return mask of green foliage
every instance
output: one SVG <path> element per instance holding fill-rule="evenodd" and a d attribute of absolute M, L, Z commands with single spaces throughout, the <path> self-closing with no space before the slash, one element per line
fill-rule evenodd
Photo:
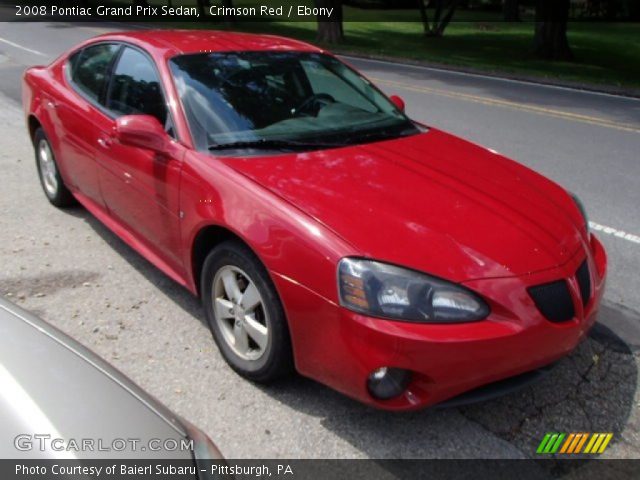
<path fill-rule="evenodd" d="M 534 26 L 532 22 L 509 23 L 499 22 L 452 22 L 447 29 L 445 36 L 440 38 L 428 38 L 424 36 L 422 24 L 417 21 L 412 23 L 406 22 L 348 22 L 344 24 L 345 40 L 339 47 L 328 47 L 338 51 L 424 61 L 460 67 L 468 67 L 491 72 L 529 75 L 539 77 L 597 84 L 605 84 L 640 88 L 640 25 L 626 23 L 578 22 L 570 23 L 568 30 L 569 40 L 575 57 L 572 62 L 543 61 L 534 56 L 532 42 Z M 274 33 L 315 42 L 316 22 L 281 22 L 277 23 L 253 22 L 234 25 L 234 30 Z"/>
<path fill-rule="evenodd" d="M 532 15 L 524 15 L 519 23 L 501 22 L 503 12 L 458 10 L 442 38 L 426 38 L 418 9 L 384 9 L 384 21 L 380 21 L 381 10 L 366 10 L 345 6 L 344 42 L 337 46 L 327 46 L 335 51 L 408 59 L 509 74 L 520 74 L 588 83 L 640 87 L 640 24 L 575 21 L 569 24 L 568 37 L 575 59 L 571 62 L 548 61 L 535 58 L 533 51 L 533 38 L 534 28 Z M 224 28 L 289 36 L 312 42 L 316 41 L 317 22 L 289 22 L 284 21 L 237 22 L 230 27 L 223 23 L 180 23 L 180 28 Z M 258 5 L 262 0 L 234 0 L 234 6 Z M 312 4 L 314 0 L 278 0 L 279 4 Z M 196 0 L 173 0 L 174 5 L 194 5 Z M 164 4 L 167 0 L 148 0 L 152 4 Z M 520 0 L 526 7 L 532 0 Z M 222 0 L 212 0 L 212 4 L 218 3 Z M 349 21 L 355 18 L 363 21 Z"/>

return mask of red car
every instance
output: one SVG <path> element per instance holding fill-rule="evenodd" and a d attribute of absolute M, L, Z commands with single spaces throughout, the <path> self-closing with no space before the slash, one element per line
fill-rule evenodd
<path fill-rule="evenodd" d="M 546 366 L 572 351 L 592 326 L 603 294 L 607 260 L 601 243 L 590 233 L 582 205 L 562 187 L 499 154 L 408 119 L 398 97 L 386 98 L 371 82 L 327 52 L 302 42 L 271 36 L 197 31 L 147 31 L 100 36 L 79 45 L 47 66 L 30 68 L 24 76 L 23 101 L 41 183 L 50 203 L 62 208 L 78 201 L 121 238 L 178 283 L 200 296 L 215 340 L 227 363 L 242 376 L 257 382 L 268 382 L 295 370 L 363 402 L 385 409 L 414 409 L 441 402 L 472 389 Z"/>

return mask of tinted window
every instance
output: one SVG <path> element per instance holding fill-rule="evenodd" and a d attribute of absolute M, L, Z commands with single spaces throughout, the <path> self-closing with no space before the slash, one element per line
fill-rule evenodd
<path fill-rule="evenodd" d="M 355 94 L 353 85 L 360 83 L 358 78 L 349 70 L 343 69 L 341 76 L 335 74 L 326 66 L 319 62 L 313 61 L 303 61 L 302 64 L 314 94 L 329 94 L 337 101 L 373 113 L 377 111 L 377 107 L 375 101 L 375 93 L 372 87 L 366 83 L 362 85 L 362 92 L 359 94 Z"/>
<path fill-rule="evenodd" d="M 95 101 L 99 101 L 102 92 L 105 85 L 110 64 L 118 50 L 119 46 L 111 44 L 101 44 L 86 48 L 79 53 L 70 58 L 70 63 L 73 80 L 78 89 Z"/>
<path fill-rule="evenodd" d="M 151 60 L 145 55 L 137 50 L 125 47 L 116 67 L 113 72 L 106 103 L 106 107 L 117 115 L 127 115 L 144 114 L 151 115 L 157 118 L 161 124 L 167 127 L 167 109 L 157 72 Z"/>

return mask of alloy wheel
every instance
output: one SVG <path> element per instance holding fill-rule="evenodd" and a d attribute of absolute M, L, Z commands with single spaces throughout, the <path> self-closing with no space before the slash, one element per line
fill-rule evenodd
<path fill-rule="evenodd" d="M 38 160 L 43 184 L 47 194 L 51 198 L 55 197 L 58 191 L 58 185 L 57 170 L 53 155 L 48 142 L 44 139 L 41 139 L 38 145 Z"/>
<path fill-rule="evenodd" d="M 261 358 L 267 350 L 270 341 L 269 320 L 263 299 L 254 281 L 242 270 L 235 266 L 228 265 L 220 268 L 215 275 L 213 283 L 213 302 L 215 319 L 222 334 L 223 339 L 237 356 L 244 360 L 255 361 Z"/>

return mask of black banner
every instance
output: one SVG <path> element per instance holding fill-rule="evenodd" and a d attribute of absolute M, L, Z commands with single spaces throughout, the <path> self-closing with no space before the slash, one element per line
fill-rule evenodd
<path fill-rule="evenodd" d="M 449 479 L 534 480 L 567 478 L 585 480 L 594 479 L 601 480 L 614 479 L 619 480 L 640 478 L 640 460 L 577 460 L 541 459 L 537 460 L 247 460 L 199 461 L 197 465 L 192 461 L 178 460 L 0 460 L 0 479 L 5 480 L 87 480 L 91 479 L 118 480 L 188 480 L 269 478 L 274 479 L 344 480 L 371 479 L 432 480 Z"/>
<path fill-rule="evenodd" d="M 421 9 L 421 0 L 326 0 L 322 1 L 306 0 L 72 0 L 49 1 L 28 0 L 0 0 L 0 21 L 64 21 L 87 22 L 101 21 L 136 22 L 214 22 L 228 23 L 239 22 L 280 22 L 284 21 L 297 22 L 361 22 L 374 21 L 397 22 L 457 22 L 494 22 L 511 21 L 498 4 L 459 2 L 450 0 L 434 1 L 423 0 Z M 521 2 L 516 18 L 523 21 L 533 21 L 542 14 L 545 21 L 570 19 L 576 21 L 627 21 L 640 19 L 640 0 L 627 0 L 624 6 L 612 12 L 589 9 L 583 4 L 574 4 L 568 9 L 555 9 L 537 10 L 534 2 Z"/>

